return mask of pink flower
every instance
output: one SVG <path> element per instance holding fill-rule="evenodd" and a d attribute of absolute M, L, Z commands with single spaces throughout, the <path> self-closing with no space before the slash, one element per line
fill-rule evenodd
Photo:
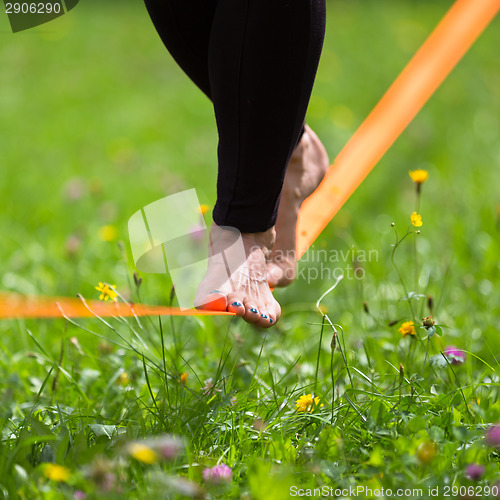
<path fill-rule="evenodd" d="M 485 471 L 485 467 L 481 465 L 475 464 L 471 464 L 467 466 L 466 471 L 466 477 L 471 480 L 477 481 L 481 479 Z"/>
<path fill-rule="evenodd" d="M 487 430 L 485 437 L 485 441 L 488 446 L 492 447 L 496 447 L 500 448 L 500 425 L 494 425 Z"/>
<path fill-rule="evenodd" d="M 210 379 L 205 380 L 205 385 L 202 389 L 205 395 L 207 395 L 211 393 L 213 391 L 221 392 L 221 389 L 219 389 L 215 388 L 213 382 L 212 378 L 208 378 Z"/>
<path fill-rule="evenodd" d="M 232 471 L 230 467 L 222 463 L 222 464 L 215 466 L 211 468 L 206 468 L 203 472 L 203 478 L 206 483 L 215 484 L 226 483 L 230 483 L 232 480 Z"/>
<path fill-rule="evenodd" d="M 464 363 L 466 359 L 466 353 L 463 351 L 454 346 L 449 346 L 445 349 L 444 353 L 450 362 L 450 363 L 455 365 Z"/>

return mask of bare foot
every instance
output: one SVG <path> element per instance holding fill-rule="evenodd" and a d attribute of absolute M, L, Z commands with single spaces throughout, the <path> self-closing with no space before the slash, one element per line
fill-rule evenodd
<path fill-rule="evenodd" d="M 206 276 L 198 288 L 194 306 L 202 309 L 231 311 L 242 317 L 248 322 L 263 328 L 267 328 L 277 323 L 281 313 L 280 306 L 273 296 L 267 282 L 266 261 L 275 238 L 274 228 L 262 233 L 241 233 L 231 228 L 225 228 L 212 224 L 210 236 L 210 257 Z"/>
<path fill-rule="evenodd" d="M 269 285 L 274 288 L 289 285 L 296 277 L 296 229 L 298 213 L 302 202 L 316 189 L 323 178 L 329 165 L 329 160 L 325 148 L 311 128 L 306 125 L 304 133 L 291 158 L 286 174 L 279 207 L 276 225 L 276 240 L 269 258 L 267 273 Z"/>

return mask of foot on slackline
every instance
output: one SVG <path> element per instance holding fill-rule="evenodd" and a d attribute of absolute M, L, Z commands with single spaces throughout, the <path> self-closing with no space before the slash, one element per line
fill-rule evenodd
<path fill-rule="evenodd" d="M 197 291 L 195 302 L 196 308 L 233 312 L 248 322 L 262 328 L 268 328 L 276 324 L 281 314 L 280 306 L 273 296 L 267 281 L 266 266 L 266 259 L 269 255 L 269 250 L 274 243 L 275 233 L 274 227 L 265 232 L 255 233 L 241 233 L 217 226 L 214 222 L 211 228 L 210 239 L 210 257 L 207 272 Z M 241 235 L 244 251 L 244 257 L 241 252 L 241 244 L 235 245 Z"/>

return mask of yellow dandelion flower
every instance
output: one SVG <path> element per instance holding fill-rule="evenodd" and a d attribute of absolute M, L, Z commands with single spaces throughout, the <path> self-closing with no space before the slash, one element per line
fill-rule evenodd
<path fill-rule="evenodd" d="M 116 298 L 118 295 L 114 289 L 117 286 L 113 285 L 109 285 L 101 282 L 99 282 L 98 286 L 95 287 L 95 289 L 102 293 L 101 294 L 98 299 L 106 301 L 109 299 L 116 302 Z"/>
<path fill-rule="evenodd" d="M 313 399 L 312 393 L 307 395 L 302 395 L 296 402 L 296 408 L 297 412 L 309 412 L 309 413 L 313 412 L 315 408 L 318 404 L 320 400 L 319 396 Z M 321 407 L 325 406 L 322 403 Z"/>
<path fill-rule="evenodd" d="M 118 377 L 116 381 L 118 385 L 124 386 L 129 384 L 130 380 L 128 375 L 126 372 L 122 372 Z"/>
<path fill-rule="evenodd" d="M 412 213 L 410 217 L 411 219 L 411 224 L 416 227 L 421 227 L 423 224 L 422 220 L 422 216 L 415 211 L 415 212 Z"/>
<path fill-rule="evenodd" d="M 188 378 L 188 374 L 185 372 L 180 375 L 180 381 L 183 385 L 184 384 L 186 383 Z"/>
<path fill-rule="evenodd" d="M 101 240 L 106 242 L 110 242 L 115 241 L 118 235 L 118 232 L 116 227 L 112 225 L 106 225 L 101 227 L 98 231 L 98 235 Z"/>
<path fill-rule="evenodd" d="M 203 204 L 204 205 L 200 205 L 199 209 L 201 214 L 204 215 L 208 212 L 210 208 L 209 205 Z"/>
<path fill-rule="evenodd" d="M 409 171 L 409 176 L 411 177 L 412 181 L 419 185 L 422 184 L 427 181 L 429 175 L 428 171 L 427 171 L 423 169 L 418 169 L 413 171 Z"/>
<path fill-rule="evenodd" d="M 416 332 L 413 321 L 407 321 L 402 324 L 398 331 L 404 337 L 408 335 L 412 335 L 412 336 L 416 335 Z"/>
<path fill-rule="evenodd" d="M 141 443 L 131 443 L 128 447 L 128 451 L 130 455 L 137 460 L 143 463 L 148 464 L 153 464 L 158 461 L 158 457 L 155 451 L 149 447 Z"/>
<path fill-rule="evenodd" d="M 63 466 L 55 464 L 44 464 L 42 471 L 44 475 L 47 479 L 59 482 L 66 482 L 69 478 L 70 474 L 70 470 Z"/>

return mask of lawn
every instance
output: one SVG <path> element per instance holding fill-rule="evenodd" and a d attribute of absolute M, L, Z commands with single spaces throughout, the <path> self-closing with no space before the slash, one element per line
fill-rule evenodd
<path fill-rule="evenodd" d="M 500 479 L 500 412 L 500 199 L 498 177 L 500 162 L 500 20 L 495 20 L 331 223 L 299 266 L 299 278 L 291 287 L 274 292 L 284 309 L 280 322 L 270 330 L 260 331 L 234 317 L 42 320 L 0 320 L 0 499 L 244 498 L 277 500 L 305 494 L 350 498 L 403 497 L 495 497 Z M 129 216 L 150 202 L 194 186 L 202 203 L 214 206 L 217 138 L 210 103 L 186 78 L 164 50 L 141 2 L 81 2 L 71 13 L 38 28 L 12 34 L 5 14 L 0 17 L 0 237 L 0 290 L 24 294 L 98 297 L 97 282 L 112 283 L 124 298 L 149 304 L 168 304 L 172 300 L 169 276 L 140 273 L 140 287 L 134 281 L 127 226 Z M 307 117 L 333 159 L 452 3 L 444 0 L 328 0 L 329 17 L 324 51 Z M 418 201 L 409 170 L 429 171 Z M 417 230 L 409 221 L 417 206 L 423 223 Z M 341 272 L 345 278 L 325 295 Z M 456 346 L 455 356 L 445 349 Z"/>

